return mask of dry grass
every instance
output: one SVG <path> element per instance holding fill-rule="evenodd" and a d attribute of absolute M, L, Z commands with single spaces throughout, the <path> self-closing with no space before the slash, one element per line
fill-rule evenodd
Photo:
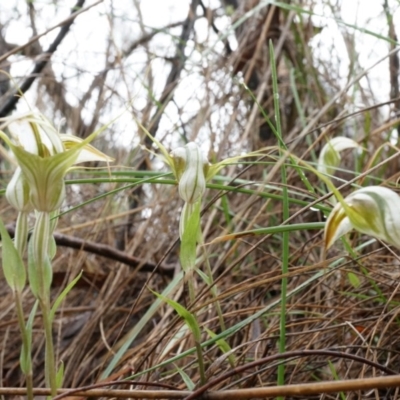
<path fill-rule="evenodd" d="M 133 11 L 136 36 L 112 38 L 128 22 L 117 12 L 108 9 L 109 41 L 98 56 L 105 63 L 100 72 L 80 72 L 74 82 L 59 77 L 64 62 L 70 69 L 79 67 L 79 63 L 68 59 L 75 50 L 64 54 L 61 47 L 29 95 L 47 115 L 66 115 L 65 129 L 84 135 L 110 119 L 129 100 L 129 111 L 169 149 L 190 139 L 209 147 L 209 159 L 212 161 L 267 146 L 277 146 L 277 140 L 265 123 L 265 116 L 273 118 L 272 77 L 268 58 L 268 41 L 271 39 L 276 51 L 284 141 L 293 154 L 311 163 L 329 136 L 351 135 L 369 151 L 357 156 L 346 152 L 338 174 L 338 186 L 365 172 L 363 184 L 382 184 L 396 188 L 399 162 L 397 157 L 370 173 L 369 169 L 395 153 L 387 146 L 380 148 L 397 128 L 399 94 L 392 71 L 399 64 L 395 51 L 385 61 L 392 94 L 374 93 L 373 82 L 368 81 L 377 67 L 365 71 L 365 65 L 358 64 L 355 39 L 368 34 L 348 26 L 341 30 L 351 63 L 345 85 L 340 71 L 346 61 L 333 56 L 329 60 L 321 54 L 336 54 L 335 43 L 324 43 L 318 37 L 321 25 L 301 11 L 298 2 L 287 2 L 288 8 L 265 7 L 241 24 L 236 32 L 237 50 L 227 51 L 228 42 L 215 42 L 228 28 L 217 28 L 227 8 L 198 8 L 198 23 L 205 24 L 208 36 L 205 40 L 194 37 L 183 51 L 179 47 L 182 26 L 165 28 L 172 36 L 146 29 L 136 1 Z M 64 387 L 75 388 L 101 381 L 100 378 L 115 354 L 156 299 L 147 287 L 160 294 L 179 271 L 178 220 L 182 206 L 175 186 L 160 181 L 127 188 L 62 216 L 57 231 L 71 237 L 117 248 L 136 260 L 130 266 L 95 254 L 60 246 L 54 264 L 53 298 L 83 269 L 83 277 L 69 295 L 57 314 L 54 332 L 58 359 L 66 363 Z M 289 271 L 286 304 L 286 353 L 303 351 L 285 360 L 285 385 L 343 379 L 382 377 L 400 369 L 399 259 L 397 250 L 354 233 L 349 238 L 352 252 L 340 242 L 323 258 L 322 230 L 289 232 Z M 225 336 L 233 356 L 230 360 L 215 343 L 204 347 L 206 374 L 210 381 L 239 367 L 278 353 L 282 277 L 282 234 L 247 236 L 206 246 L 227 329 L 248 320 L 242 327 Z M 276 147 L 258 164 L 250 160 L 250 165 L 232 165 L 221 171 L 234 190 L 223 191 L 221 180 L 212 182 L 220 186 L 207 190 L 202 225 L 206 243 L 227 233 L 238 233 L 261 227 L 277 226 L 283 223 L 281 167 Z M 106 379 L 119 380 L 151 369 L 192 348 L 195 345 L 184 321 L 167 305 L 162 305 L 139 333 Z M 68 205 L 77 205 L 130 183 L 138 171 L 148 176 L 162 166 L 145 152 L 138 152 L 135 146 L 140 141 L 150 147 L 130 116 L 125 115 L 111 128 L 100 147 L 116 157 L 117 167 L 110 170 L 121 182 L 69 185 Z M 23 387 L 25 385 L 19 369 L 20 342 L 12 295 L 3 280 L 0 281 L 0 378 L 2 387 Z M 318 210 L 310 208 L 310 203 L 326 194 L 324 185 L 311 173 L 305 172 L 316 193 L 309 193 L 295 169 L 287 164 L 290 215 L 297 215 L 289 224 L 316 222 L 325 220 L 322 210 L 330 210 L 329 199 L 320 202 Z M 200 382 L 195 352 L 136 377 L 136 381 L 168 384 L 177 389 L 188 389 L 180 369 L 194 384 Z M 172 294 L 173 298 L 196 312 L 203 331 L 203 341 L 211 339 L 205 328 L 221 334 L 215 303 L 207 285 L 198 276 L 195 282 L 197 297 L 195 304 L 189 304 L 189 295 L 182 286 Z M 213 386 L 211 390 L 263 387 L 276 385 L 278 360 L 253 365 Z M 319 399 L 398 399 L 397 388 L 296 396 Z M 39 313 L 34 324 L 34 386 L 43 387 L 44 346 Z M 15 216 L 3 197 L 0 210 L 4 222 L 13 223 Z M 125 132 L 134 130 L 132 144 L 120 148 L 115 143 Z M 227 25 L 239 20 L 243 13 L 257 6 L 257 1 L 248 1 L 246 10 L 237 9 Z M 389 52 L 393 36 L 371 36 Z M 23 298 L 27 316 L 35 300 L 27 288 Z M 359 359 L 329 356 L 311 350 L 337 351 Z M 342 6 L 326 1 L 326 13 L 330 10 L 338 15 Z M 166 105 L 163 116 L 159 121 L 156 103 L 160 100 Z M 9 165 L 4 162 L 2 175 L 4 188 L 9 176 Z M 71 108 L 66 95 L 69 90 L 80 104 Z M 78 86 L 87 79 L 93 83 L 86 92 Z M 246 81 L 254 95 L 253 99 L 238 81 Z M 74 174 L 71 179 L 94 176 L 91 172 Z M 177 78 L 164 86 L 165 77 L 175 72 Z M 204 269 L 203 251 L 200 248 L 198 268 Z M 300 7 L 304 10 L 314 10 L 312 0 Z M 36 18 L 38 22 L 44 13 L 39 3 Z M 395 11 L 388 6 L 379 19 Z M 22 56 L 17 55 L 7 61 L 16 64 Z M 43 93 L 54 101 L 51 104 L 43 102 Z M 388 16 L 385 33 L 392 26 Z M 79 33 L 79 17 L 73 28 Z M 190 26 L 192 16 L 189 11 L 186 21 Z M 350 185 L 343 187 L 343 194 L 351 190 Z M 149 268 L 161 264 L 150 273 Z"/>

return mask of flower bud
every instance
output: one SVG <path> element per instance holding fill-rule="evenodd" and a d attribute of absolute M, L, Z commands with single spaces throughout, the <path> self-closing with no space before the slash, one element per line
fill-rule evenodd
<path fill-rule="evenodd" d="M 31 204 L 30 199 L 30 192 L 29 185 L 24 176 L 19 166 L 14 173 L 11 180 L 7 186 L 6 193 L 6 197 L 8 201 L 14 208 L 20 212 L 28 212 L 33 210 L 32 202 Z"/>
<path fill-rule="evenodd" d="M 319 172 L 329 175 L 333 175 L 339 165 L 341 159 L 340 152 L 346 149 L 355 148 L 362 148 L 359 144 L 353 140 L 349 138 L 343 137 L 336 137 L 326 143 L 320 153 L 317 167 Z"/>
<path fill-rule="evenodd" d="M 202 154 L 197 144 L 190 142 L 184 148 L 182 147 L 176 149 L 170 154 L 173 158 L 177 178 L 179 182 L 179 193 L 181 198 L 186 202 L 192 204 L 198 201 L 204 194 L 206 187 L 206 175 L 208 167 L 208 161 Z"/>

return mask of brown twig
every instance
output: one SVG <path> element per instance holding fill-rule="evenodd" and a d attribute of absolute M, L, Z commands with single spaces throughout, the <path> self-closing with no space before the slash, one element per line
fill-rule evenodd
<path fill-rule="evenodd" d="M 120 262 L 131 267 L 136 268 L 140 266 L 140 270 L 144 272 L 154 272 L 156 267 L 158 264 L 147 261 L 130 255 L 111 246 L 99 243 L 89 241 L 79 238 L 55 232 L 54 237 L 57 245 L 81 250 L 102 256 L 115 261 Z M 157 268 L 158 273 L 169 276 L 173 276 L 173 269 L 165 265 L 161 265 L 160 268 Z M 13 237 L 15 233 L 15 225 L 8 225 L 7 229 L 11 237 Z"/>
<path fill-rule="evenodd" d="M 300 396 L 349 391 L 363 391 L 371 389 L 385 389 L 389 388 L 400 387 L 400 375 L 333 381 L 326 381 L 322 382 L 265 387 L 246 389 L 239 389 L 225 390 L 209 392 L 203 396 L 196 396 L 195 399 L 213 400 L 240 399 L 271 398 L 279 396 Z M 130 390 L 96 389 L 75 391 L 70 389 L 59 389 L 58 393 L 65 395 L 74 394 L 75 396 L 94 397 L 104 397 L 156 399 L 184 399 L 193 392 L 186 391 L 170 390 Z M 0 389 L 0 395 L 26 395 L 26 389 L 22 388 L 17 388 L 5 387 Z M 40 396 L 50 395 L 50 389 L 34 388 L 34 395 Z"/>

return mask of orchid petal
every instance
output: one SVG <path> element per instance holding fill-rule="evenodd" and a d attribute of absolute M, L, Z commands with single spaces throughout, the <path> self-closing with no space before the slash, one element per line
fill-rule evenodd
<path fill-rule="evenodd" d="M 100 161 L 111 162 L 115 160 L 108 156 L 91 145 L 87 143 L 80 151 L 77 159 L 74 164 L 80 164 L 78 163 L 87 162 Z M 65 150 L 69 150 L 82 143 L 83 139 L 77 137 L 69 134 L 61 134 L 60 137 L 64 145 Z"/>

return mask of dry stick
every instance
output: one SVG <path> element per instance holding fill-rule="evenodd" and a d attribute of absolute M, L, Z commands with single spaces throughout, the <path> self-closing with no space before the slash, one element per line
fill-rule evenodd
<path fill-rule="evenodd" d="M 215 24 L 213 13 L 213 10 L 205 6 L 203 0 L 199 0 L 199 4 L 202 9 L 204 17 L 206 18 L 209 24 L 217 35 L 218 35 L 222 34 Z M 230 46 L 229 41 L 225 38 L 223 41 L 224 46 L 226 51 L 228 55 L 233 53 L 231 52 L 233 52 Z"/>
<path fill-rule="evenodd" d="M 241 400 L 259 398 L 273 398 L 277 396 L 298 396 L 313 395 L 325 393 L 333 393 L 345 391 L 358 391 L 372 389 L 385 389 L 389 388 L 400 387 L 400 375 L 394 375 L 375 378 L 355 379 L 335 381 L 330 381 L 307 384 L 298 384 L 247 389 L 238 389 L 207 392 L 204 396 L 201 395 L 196 397 L 197 399 L 212 400 L 217 400 L 236 399 Z M 186 399 L 193 393 L 188 391 L 164 390 L 128 390 L 96 389 L 75 391 L 70 389 L 59 389 L 58 393 L 67 395 L 74 394 L 75 396 L 94 397 L 104 397 L 154 399 Z M 0 389 L 0 395 L 26 395 L 26 389 L 20 388 L 4 387 Z M 50 394 L 50 389 L 34 388 L 33 394 L 45 396 Z M 56 399 L 62 398 L 57 396 Z"/>
<path fill-rule="evenodd" d="M 299 350 L 276 354 L 262 358 L 256 361 L 248 363 L 239 367 L 234 368 L 228 372 L 209 382 L 195 391 L 184 400 L 192 400 L 197 398 L 213 386 L 224 381 L 233 376 L 241 373 L 248 369 L 256 367 L 268 363 L 279 360 L 303 357 L 314 355 L 336 357 L 358 361 L 364 364 L 366 364 L 390 374 L 396 374 L 396 371 L 390 369 L 384 366 L 356 355 L 328 350 Z M 400 375 L 397 375 L 397 383 L 400 387 Z"/>
<path fill-rule="evenodd" d="M 140 270 L 144 272 L 153 272 L 157 266 L 161 267 L 156 270 L 162 275 L 172 276 L 174 272 L 174 266 L 173 268 L 161 263 L 156 264 L 137 257 L 132 256 L 109 245 L 97 243 L 79 238 L 55 232 L 53 235 L 57 245 L 81 250 L 102 256 L 135 268 L 140 267 Z M 11 237 L 14 237 L 15 233 L 15 225 L 7 225 L 7 230 Z"/>
<path fill-rule="evenodd" d="M 41 60 L 36 63 L 29 77 L 25 79 L 21 86 L 10 95 L 8 99 L 0 110 L 0 118 L 7 116 L 16 106 L 23 93 L 27 92 L 35 80 L 43 70 L 61 42 L 66 36 L 74 20 L 79 13 L 73 11 L 81 8 L 86 0 L 78 0 L 76 4 L 72 9 L 71 16 L 67 20 L 62 22 L 62 28 L 53 42 L 45 52 L 40 55 Z M 7 54 L 2 57 L 2 58 L 8 55 Z M 16 52 L 16 49 L 12 50 Z"/>
<path fill-rule="evenodd" d="M 267 33 L 271 26 L 276 6 L 271 4 L 271 8 L 268 11 L 258 40 L 254 54 L 250 61 L 248 68 L 244 77 L 244 82 L 247 84 L 249 81 L 255 67 L 256 61 L 260 54 L 262 50 L 263 45 L 265 45 Z"/>
<path fill-rule="evenodd" d="M 169 389 L 169 391 L 177 391 L 176 387 L 171 385 L 162 383 L 154 382 L 149 382 L 143 381 L 143 382 L 131 380 L 120 380 L 116 381 L 110 381 L 97 383 L 85 386 L 78 388 L 68 390 L 63 388 L 64 392 L 56 396 L 51 400 L 60 400 L 75 393 L 84 391 L 86 392 L 94 389 L 103 388 L 114 385 L 131 385 L 148 387 L 152 386 L 164 389 Z M 105 389 L 108 391 L 109 389 Z"/>
<path fill-rule="evenodd" d="M 307 134 L 309 134 L 319 130 L 320 129 L 335 123 L 340 122 L 352 117 L 374 109 L 395 103 L 396 101 L 400 101 L 400 97 L 399 97 L 392 99 L 385 102 L 378 103 L 368 107 L 363 108 L 359 110 L 334 119 L 319 125 L 315 128 L 311 130 L 309 130 Z M 289 144 L 296 140 L 297 139 L 294 139 L 289 142 L 286 143 Z"/>

